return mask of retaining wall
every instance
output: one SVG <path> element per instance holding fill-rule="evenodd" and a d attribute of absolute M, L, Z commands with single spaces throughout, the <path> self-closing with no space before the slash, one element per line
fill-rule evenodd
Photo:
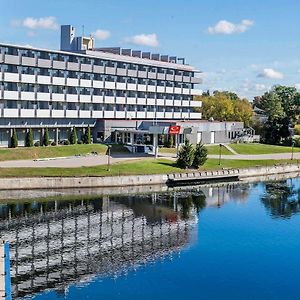
<path fill-rule="evenodd" d="M 50 189 L 75 188 L 111 187 L 130 186 L 147 185 L 166 184 L 170 180 L 178 178 L 183 179 L 193 179 L 198 178 L 210 180 L 223 178 L 225 179 L 233 176 L 237 176 L 241 179 L 249 177 L 269 175 L 276 174 L 300 172 L 300 165 L 294 164 L 289 165 L 282 165 L 266 167 L 258 167 L 238 169 L 234 169 L 211 171 L 199 171 L 183 173 L 171 174 L 144 175 L 126 176 L 102 177 L 48 177 L 16 178 L 4 178 L 0 179 L 0 190 L 36 189 Z"/>

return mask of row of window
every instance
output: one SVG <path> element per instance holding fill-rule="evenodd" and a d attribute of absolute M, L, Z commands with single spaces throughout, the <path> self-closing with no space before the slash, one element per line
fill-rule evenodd
<path fill-rule="evenodd" d="M 50 93 L 64 94 L 81 95 L 109 96 L 125 97 L 142 98 L 160 99 L 181 100 L 192 100 L 192 95 L 177 94 L 163 93 L 145 92 L 137 91 L 119 90 L 105 89 L 95 88 L 75 87 L 65 86 L 51 85 L 35 84 L 31 84 L 8 82 L 0 82 L 0 91 L 2 88 L 6 91 L 29 92 Z"/>
<path fill-rule="evenodd" d="M 14 65 L 0 64 L 0 71 L 4 72 L 13 73 L 33 75 L 50 76 L 64 78 L 84 79 L 89 80 L 93 80 L 114 82 L 140 84 L 145 84 L 163 86 L 185 88 L 193 88 L 193 84 L 174 81 L 164 80 L 145 79 L 141 78 L 122 76 L 95 73 L 81 72 L 54 69 L 42 68 L 29 67 L 21 66 Z"/>
<path fill-rule="evenodd" d="M 109 60 L 93 57 L 83 57 L 70 54 L 54 53 L 45 51 L 41 51 L 29 49 L 21 49 L 13 47 L 0 47 L 0 53 L 18 56 L 37 58 L 55 60 L 65 62 L 71 62 L 87 64 L 91 64 L 100 66 L 104 66 L 121 68 L 125 68 L 133 70 L 147 71 L 147 70 L 164 74 L 178 75 L 189 76 L 194 76 L 193 72 L 186 71 L 167 68 L 155 67 L 148 66 L 140 64 L 128 63 Z"/>
<path fill-rule="evenodd" d="M 139 105 L 111 104 L 88 103 L 66 102 L 57 102 L 35 101 L 22 101 L 10 100 L 8 101 L 0 101 L 0 108 L 19 109 L 44 109 L 65 110 L 63 109 L 72 110 L 103 111 L 138 111 L 145 112 L 143 111 L 154 112 L 154 111 L 161 112 L 188 112 L 193 110 L 187 107 L 167 107 L 161 106 Z"/>

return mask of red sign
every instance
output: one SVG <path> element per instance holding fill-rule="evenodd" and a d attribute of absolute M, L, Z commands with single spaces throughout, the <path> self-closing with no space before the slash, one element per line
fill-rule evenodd
<path fill-rule="evenodd" d="M 180 126 L 170 126 L 169 129 L 169 134 L 179 134 L 180 130 Z"/>

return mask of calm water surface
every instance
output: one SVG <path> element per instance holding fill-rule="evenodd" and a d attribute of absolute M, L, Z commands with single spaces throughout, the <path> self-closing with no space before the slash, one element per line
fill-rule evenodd
<path fill-rule="evenodd" d="M 57 299 L 300 299 L 299 289 L 300 261 L 300 178 L 262 183 L 233 183 L 203 187 L 197 187 L 138 195 L 125 196 L 68 196 L 55 198 L 33 200 L 3 201 L 0 207 L 0 237 L 9 241 L 11 248 L 11 270 L 13 295 L 15 299 L 34 299 L 38 300 Z"/>

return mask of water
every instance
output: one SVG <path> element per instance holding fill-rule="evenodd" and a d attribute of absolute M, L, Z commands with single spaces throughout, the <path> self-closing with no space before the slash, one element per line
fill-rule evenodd
<path fill-rule="evenodd" d="M 143 194 L 107 196 L 88 195 L 84 196 L 60 196 L 43 199 L 2 201 L 0 208 L 0 236 L 9 241 L 11 248 L 11 266 L 12 288 L 15 299 L 148 299 L 299 299 L 300 249 L 300 178 L 262 183 L 229 183 L 203 187 L 185 188 Z"/>

